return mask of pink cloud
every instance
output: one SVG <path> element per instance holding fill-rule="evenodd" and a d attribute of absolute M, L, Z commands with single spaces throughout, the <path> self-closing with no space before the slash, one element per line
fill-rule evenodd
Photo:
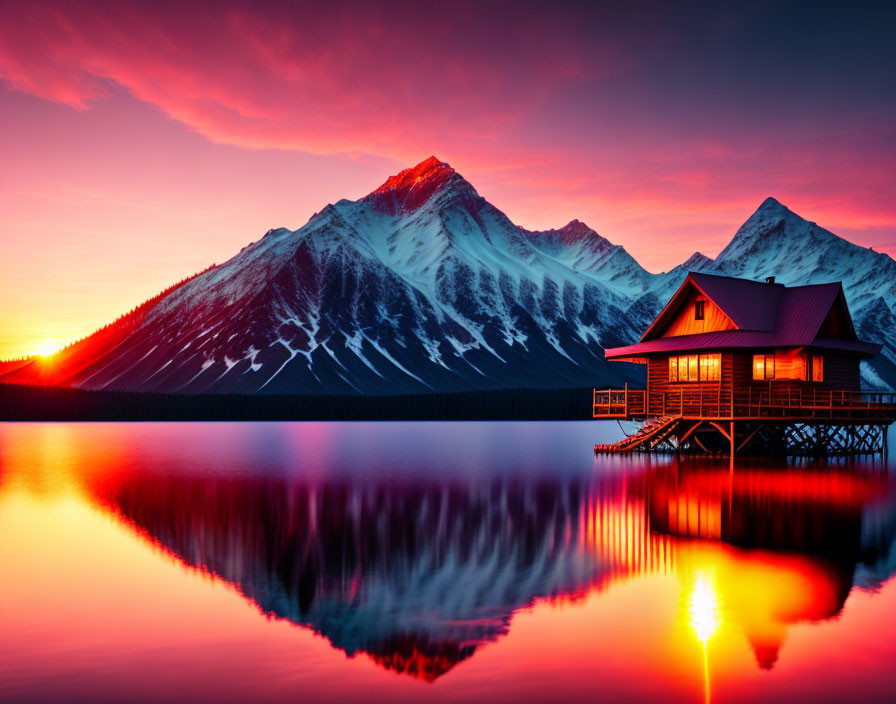
<path fill-rule="evenodd" d="M 666 268 L 694 248 L 718 252 L 735 225 L 769 194 L 818 221 L 860 233 L 896 227 L 894 148 L 896 137 L 889 105 L 870 107 L 853 98 L 838 104 L 819 90 L 805 97 L 792 82 L 771 72 L 757 83 L 748 75 L 717 75 L 694 47 L 738 46 L 730 18 L 715 22 L 711 13 L 680 17 L 661 6 L 629 15 L 592 6 L 458 2 L 432 6 L 411 2 L 326 4 L 262 3 L 0 2 L 0 77 L 15 89 L 86 111 L 123 88 L 213 142 L 253 149 L 276 148 L 319 154 L 374 154 L 406 165 L 432 153 L 453 162 L 492 201 L 529 227 L 557 226 L 575 215 L 625 245 L 651 269 Z M 707 36 L 686 36 L 681 28 L 693 24 Z"/>
<path fill-rule="evenodd" d="M 613 54 L 610 48 L 585 55 L 568 22 L 560 22 L 541 47 L 537 43 L 524 52 L 514 51 L 525 39 L 526 26 L 502 25 L 500 14 L 470 2 L 430 11 L 422 18 L 412 4 L 395 4 L 390 14 L 359 3 L 344 6 L 341 11 L 321 12 L 319 3 L 299 10 L 292 5 L 144 4 L 123 2 L 34 4 L 8 3 L 0 24 L 0 73 L 14 88 L 83 109 L 108 94 L 108 82 L 112 80 L 213 140 L 253 147 L 293 148 L 313 152 L 355 151 L 411 157 L 428 150 L 435 138 L 447 144 L 496 140 L 531 104 L 549 99 L 557 82 L 570 82 L 582 75 L 607 72 L 613 57 L 592 69 L 585 61 Z M 471 23 L 460 38 L 456 32 L 458 16 Z"/>

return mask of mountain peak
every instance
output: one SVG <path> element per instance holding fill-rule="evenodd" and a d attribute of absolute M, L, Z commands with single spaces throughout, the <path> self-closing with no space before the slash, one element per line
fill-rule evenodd
<path fill-rule="evenodd" d="M 689 271 L 698 271 L 714 263 L 713 259 L 698 251 L 692 254 L 688 259 L 677 268 Z"/>
<path fill-rule="evenodd" d="M 779 201 L 773 197 L 769 196 L 762 203 L 759 207 L 757 211 L 779 210 L 782 209 L 787 210 L 786 206 L 785 206 Z"/>
<path fill-rule="evenodd" d="M 850 243 L 834 234 L 803 218 L 775 199 L 768 197 L 759 207 L 739 228 L 730 242 L 715 259 L 717 263 L 723 265 L 736 265 L 733 275 L 744 275 L 750 278 L 753 274 L 747 275 L 743 262 L 750 260 L 762 262 L 761 269 L 756 272 L 760 279 L 775 262 L 786 262 L 794 269 L 800 261 L 809 261 L 812 254 L 833 246 Z"/>
<path fill-rule="evenodd" d="M 381 210 L 394 214 L 413 212 L 419 208 L 438 192 L 449 188 L 475 193 L 474 188 L 448 164 L 433 155 L 414 166 L 403 170 L 397 174 L 389 177 L 382 185 L 362 200 Z"/>
<path fill-rule="evenodd" d="M 766 227 L 770 223 L 780 222 L 783 219 L 789 217 L 795 217 L 801 220 L 796 214 L 779 201 L 773 197 L 768 196 L 743 224 L 740 229 L 748 228 L 752 224 L 758 224 Z"/>
<path fill-rule="evenodd" d="M 586 240 L 593 239 L 611 245 L 593 229 L 583 222 L 577 219 L 573 219 L 568 223 L 560 228 L 541 231 L 533 231 L 528 234 L 538 239 L 548 239 L 557 244 L 571 245 Z"/>
<path fill-rule="evenodd" d="M 558 229 L 557 233 L 561 234 L 566 241 L 572 241 L 598 234 L 593 229 L 583 222 L 577 219 L 573 219 L 564 226 Z"/>

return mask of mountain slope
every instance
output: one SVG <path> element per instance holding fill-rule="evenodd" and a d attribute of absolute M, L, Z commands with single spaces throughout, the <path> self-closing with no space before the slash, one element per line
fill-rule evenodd
<path fill-rule="evenodd" d="M 883 344 L 882 355 L 868 363 L 863 363 L 863 375 L 868 386 L 896 388 L 896 342 L 893 338 L 896 327 L 893 311 L 896 304 L 896 262 L 888 255 L 852 243 L 817 225 L 802 218 L 773 198 L 767 198 L 756 211 L 739 229 L 731 241 L 714 261 L 698 253 L 689 261 L 688 268 L 692 270 L 762 280 L 768 276 L 775 276 L 778 282 L 788 285 L 802 285 L 821 282 L 842 281 L 857 332 L 861 339 Z"/>
<path fill-rule="evenodd" d="M 663 274 L 649 274 L 624 250 L 576 219 L 558 230 L 528 231 L 515 225 L 449 165 L 433 157 L 404 170 L 358 201 L 341 200 L 324 208 L 298 230 L 273 229 L 229 260 L 169 289 L 112 325 L 44 361 L 37 359 L 0 368 L 3 382 L 69 385 L 87 388 L 187 393 L 385 394 L 508 388 L 559 388 L 614 384 L 638 379 L 639 367 L 605 362 L 602 349 L 635 341 L 691 269 L 758 279 L 774 274 L 786 285 L 842 280 L 861 336 L 885 344 L 885 354 L 862 370 L 869 385 L 896 387 L 896 351 L 890 338 L 896 326 L 896 263 L 889 256 L 851 244 L 768 199 L 744 224 L 716 260 L 695 252 L 685 263 Z"/>
<path fill-rule="evenodd" d="M 79 367 L 66 377 L 66 383 L 88 388 L 183 392 L 346 393 L 398 393 L 517 387 L 567 387 L 587 385 L 596 378 L 619 383 L 626 379 L 627 367 L 605 363 L 601 348 L 629 338 L 632 329 L 623 312 L 631 303 L 622 289 L 545 252 L 448 165 L 431 158 L 393 177 L 364 199 L 330 204 L 298 230 L 274 229 L 227 262 L 182 285 L 158 302 L 123 341 L 97 355 L 98 363 Z M 53 363 L 66 366 L 68 351 Z M 7 381 L 22 378 L 14 372 Z"/>
<path fill-rule="evenodd" d="M 577 220 L 573 220 L 564 227 L 554 230 L 525 232 L 529 241 L 539 250 L 563 263 L 570 268 L 594 276 L 621 294 L 630 298 L 644 295 L 650 291 L 655 277 L 644 269 L 622 246 L 613 244 L 585 224 Z"/>

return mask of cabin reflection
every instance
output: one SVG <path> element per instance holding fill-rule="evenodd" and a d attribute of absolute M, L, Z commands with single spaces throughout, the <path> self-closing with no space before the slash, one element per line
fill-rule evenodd
<path fill-rule="evenodd" d="M 790 625 L 838 617 L 862 567 L 882 580 L 892 575 L 892 564 L 881 571 L 881 560 L 887 563 L 896 533 L 896 509 L 887 477 L 864 466 L 839 465 L 776 469 L 761 466 L 713 469 L 704 463 L 683 461 L 652 474 L 646 503 L 652 530 L 680 538 L 676 551 L 678 573 L 684 581 L 711 569 L 715 596 L 722 612 L 744 632 L 762 669 L 773 668 Z"/>
<path fill-rule="evenodd" d="M 760 667 L 773 666 L 790 623 L 836 617 L 860 573 L 863 587 L 890 577 L 896 522 L 893 497 L 885 477 L 855 469 L 778 471 L 746 467 L 731 474 L 702 460 L 699 465 L 673 463 L 636 471 L 569 479 L 497 479 L 468 482 L 299 481 L 281 477 L 193 476 L 136 470 L 98 480 L 89 488 L 94 499 L 157 545 L 194 568 L 229 582 L 265 614 L 313 629 L 351 657 L 363 653 L 385 668 L 431 682 L 508 632 L 513 613 L 539 599 L 572 600 L 618 581 L 650 573 L 674 574 L 685 583 L 696 583 L 699 575 L 713 574 L 711 585 L 724 617 L 738 624 L 752 644 Z"/>

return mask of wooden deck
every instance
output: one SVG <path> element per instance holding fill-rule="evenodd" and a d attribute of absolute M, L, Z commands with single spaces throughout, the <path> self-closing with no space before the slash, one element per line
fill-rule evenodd
<path fill-rule="evenodd" d="M 644 421 L 642 427 L 634 434 L 615 443 L 595 445 L 595 453 L 611 453 L 646 451 L 687 451 L 736 455 L 742 451 L 781 455 L 842 455 L 887 453 L 887 427 L 896 420 L 896 393 L 864 393 L 820 388 L 802 389 L 770 389 L 766 391 L 732 394 L 727 397 L 705 391 L 685 389 L 657 392 L 629 388 L 593 390 L 593 418 Z"/>
<path fill-rule="evenodd" d="M 801 421 L 837 421 L 891 423 L 896 421 L 896 393 L 856 392 L 821 388 L 775 389 L 771 384 L 767 390 L 726 395 L 703 388 L 653 392 L 632 388 L 593 390 L 593 418 L 598 419 L 642 420 L 651 417 L 678 417 L 688 420 L 708 420 L 727 421 L 771 419 Z"/>

